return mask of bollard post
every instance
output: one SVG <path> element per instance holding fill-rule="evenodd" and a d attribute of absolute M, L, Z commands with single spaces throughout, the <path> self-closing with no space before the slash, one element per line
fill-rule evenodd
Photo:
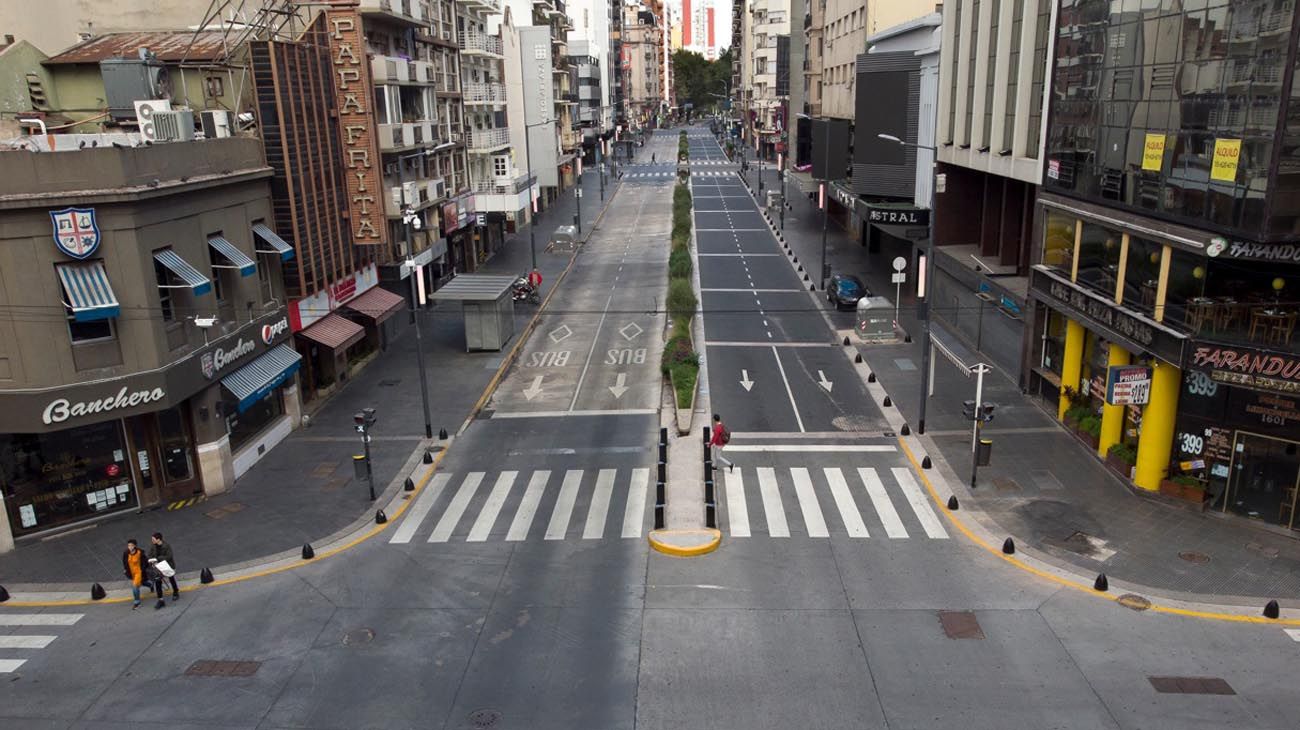
<path fill-rule="evenodd" d="M 716 504 L 713 502 L 708 502 L 705 506 L 705 517 L 706 527 L 713 529 L 717 529 L 716 509 Z"/>
<path fill-rule="evenodd" d="M 703 463 L 704 475 L 704 480 L 712 480 L 713 470 L 714 472 L 713 463 L 710 458 L 706 458 Z"/>
<path fill-rule="evenodd" d="M 665 529 L 665 508 L 663 504 L 656 504 L 654 512 L 654 529 L 659 530 Z"/>
<path fill-rule="evenodd" d="M 658 458 L 659 462 L 667 462 L 667 444 L 661 442 L 658 446 Z"/>
<path fill-rule="evenodd" d="M 666 463 L 662 460 L 657 463 L 657 471 L 656 482 L 666 482 Z"/>
<path fill-rule="evenodd" d="M 706 450 L 711 440 L 711 428 L 706 426 L 702 428 L 703 434 L 703 443 L 706 448 Z"/>
<path fill-rule="evenodd" d="M 660 505 L 666 503 L 666 486 L 663 481 L 659 481 L 656 483 L 655 502 L 656 505 Z"/>
<path fill-rule="evenodd" d="M 662 445 L 666 445 L 668 442 L 668 431 L 667 427 L 661 427 L 659 433 L 659 443 Z"/>
<path fill-rule="evenodd" d="M 707 503 L 715 502 L 715 481 L 710 477 L 705 480 L 704 485 L 704 501 Z"/>

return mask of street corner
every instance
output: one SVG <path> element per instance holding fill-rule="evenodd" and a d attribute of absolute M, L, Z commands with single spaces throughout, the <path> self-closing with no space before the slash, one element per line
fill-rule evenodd
<path fill-rule="evenodd" d="M 704 555 L 714 551 L 720 546 L 722 535 L 721 530 L 711 529 L 689 529 L 677 530 L 668 529 L 651 531 L 648 535 L 649 544 L 658 552 L 675 557 L 695 557 Z"/>

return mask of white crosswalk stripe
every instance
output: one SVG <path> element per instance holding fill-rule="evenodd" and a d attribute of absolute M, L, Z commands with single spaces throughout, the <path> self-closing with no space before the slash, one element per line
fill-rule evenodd
<path fill-rule="evenodd" d="M 435 475 L 417 499 L 406 517 L 390 539 L 390 543 L 409 543 L 414 534 L 417 527 L 427 514 L 440 495 L 451 475 L 439 473 Z"/>
<path fill-rule="evenodd" d="M 909 529 L 895 507 L 889 491 L 901 496 L 911 508 L 909 516 L 917 533 L 932 539 L 945 539 L 949 537 L 933 506 L 908 468 L 894 468 L 887 471 L 862 467 L 855 470 L 829 466 L 815 472 L 803 467 L 759 467 L 752 469 L 739 467 L 725 473 L 722 499 L 728 536 L 740 538 L 756 535 L 783 538 L 791 537 L 791 522 L 802 523 L 806 536 L 813 538 L 842 537 L 865 539 L 872 537 L 868 522 L 876 523 L 890 540 L 909 538 Z M 747 490 L 746 479 L 751 473 L 757 477 L 758 495 L 762 504 L 761 514 L 749 515 L 753 492 Z M 828 524 L 822 504 L 834 503 L 841 523 Z M 881 476 L 882 472 L 890 479 L 888 488 Z M 864 491 L 868 500 L 858 499 Z M 782 499 L 791 493 L 795 499 Z"/>
<path fill-rule="evenodd" d="M 644 468 L 633 469 L 631 483 L 625 509 L 623 526 L 621 536 L 625 538 L 639 538 L 645 521 L 646 501 L 649 479 L 649 468 Z"/>
<path fill-rule="evenodd" d="M 0 674 L 11 673 L 17 670 L 27 662 L 30 656 L 24 656 L 22 652 L 44 649 L 57 639 L 57 635 L 11 633 L 0 636 L 0 650 L 5 650 L 6 656 L 0 656 Z M 40 627 L 47 631 L 52 627 L 68 627 L 78 622 L 85 615 L 80 613 L 0 613 L 0 626 L 19 627 Z"/>
<path fill-rule="evenodd" d="M 582 476 L 582 470 L 570 470 L 566 472 L 545 536 L 546 541 L 564 539 L 578 494 Z"/>
<path fill-rule="evenodd" d="M 429 538 L 428 542 L 446 542 L 451 536 L 456 526 L 483 479 L 484 472 L 470 472 L 462 483 L 460 488 L 453 497 L 446 511 L 441 518 Z"/>
<path fill-rule="evenodd" d="M 517 476 L 518 471 L 504 471 L 499 476 L 495 485 L 478 517 L 475 521 L 467 538 L 468 542 L 481 542 L 487 539 L 504 503 Z"/>
<path fill-rule="evenodd" d="M 533 473 L 524 496 L 516 512 L 506 539 L 508 541 L 521 541 L 526 539 L 530 526 L 535 515 L 550 475 L 550 470 L 540 470 Z"/>
<path fill-rule="evenodd" d="M 612 493 L 616 469 L 601 469 L 598 475 L 594 494 L 589 507 L 583 534 L 583 539 L 600 539 L 603 535 L 609 506 Z"/>

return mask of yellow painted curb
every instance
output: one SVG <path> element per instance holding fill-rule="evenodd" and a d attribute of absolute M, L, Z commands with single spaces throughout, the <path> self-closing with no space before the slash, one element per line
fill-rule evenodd
<path fill-rule="evenodd" d="M 1004 554 L 998 546 L 989 545 L 964 524 L 953 511 L 949 510 L 902 437 L 898 437 L 897 441 L 911 465 L 942 514 L 971 542 L 1006 562 L 1037 577 L 1094 597 L 1118 603 L 1120 596 L 1095 590 L 1092 585 L 1079 581 L 1067 579 L 1030 565 L 1013 555 Z M 1300 626 L 1300 619 L 1271 619 L 1263 616 L 1194 610 L 1162 605 L 1152 602 L 1148 610 L 1155 612 L 1202 619 L 1276 626 Z"/>
<path fill-rule="evenodd" d="M 712 552 L 718 548 L 721 542 L 722 535 L 720 531 L 715 529 L 703 529 L 701 530 L 661 530 L 651 531 L 648 535 L 649 543 L 655 550 L 664 554 L 676 557 L 696 557 Z M 694 547 L 681 547 L 660 539 L 659 536 L 671 539 L 671 536 L 707 536 L 709 541 Z"/>

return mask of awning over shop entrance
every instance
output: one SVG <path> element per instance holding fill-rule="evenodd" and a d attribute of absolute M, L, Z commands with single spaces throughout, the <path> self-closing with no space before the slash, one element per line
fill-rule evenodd
<path fill-rule="evenodd" d="M 379 287 L 375 287 L 347 302 L 344 306 L 352 310 L 370 318 L 377 324 L 381 323 L 405 307 L 406 303 L 405 298 Z"/>
<path fill-rule="evenodd" d="M 287 380 L 298 370 L 302 357 L 292 348 L 282 343 L 222 379 L 222 386 L 238 400 L 238 412 L 242 413 L 262 399 Z"/>
<path fill-rule="evenodd" d="M 81 322 L 113 318 L 120 315 L 120 307 L 112 289 L 102 261 L 92 261 L 60 263 L 56 267 L 66 298 L 66 303 L 73 313 L 75 320 Z"/>
<path fill-rule="evenodd" d="M 336 350 L 349 347 L 364 337 L 365 331 L 361 325 L 335 314 L 330 314 L 299 332 L 298 334 L 328 348 Z"/>

